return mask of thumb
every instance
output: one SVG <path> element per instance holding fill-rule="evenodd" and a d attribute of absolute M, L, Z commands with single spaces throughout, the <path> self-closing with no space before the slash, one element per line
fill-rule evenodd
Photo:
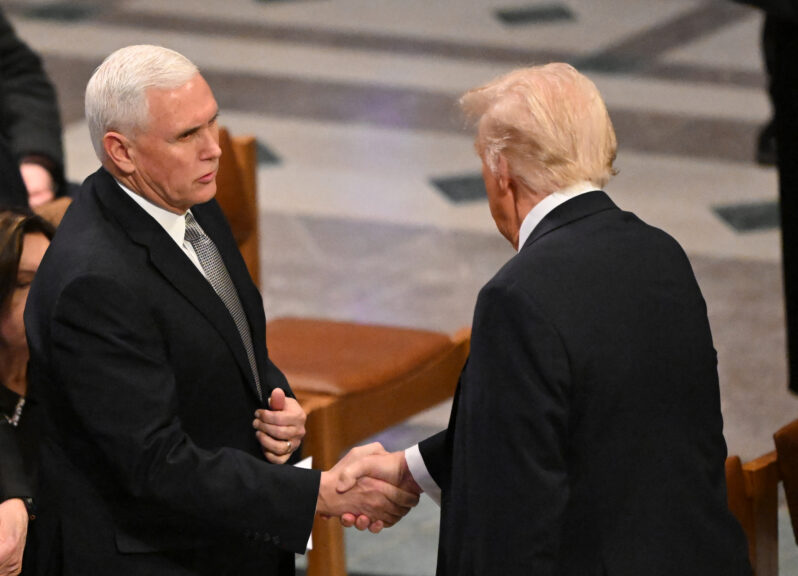
<path fill-rule="evenodd" d="M 274 411 L 279 411 L 284 409 L 286 404 L 286 398 L 285 393 L 282 389 L 278 387 L 273 390 L 270 397 L 268 401 L 270 409 Z"/>
<path fill-rule="evenodd" d="M 347 466 L 340 471 L 336 486 L 336 490 L 339 494 L 345 492 L 352 488 L 357 483 L 358 479 L 369 474 L 372 468 L 368 465 L 368 459 L 364 458 L 353 463 Z"/>

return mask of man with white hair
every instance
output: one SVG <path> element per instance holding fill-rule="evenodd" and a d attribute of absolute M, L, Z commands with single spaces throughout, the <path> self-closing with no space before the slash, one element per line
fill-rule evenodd
<path fill-rule="evenodd" d="M 685 253 L 670 236 L 617 207 L 602 190 L 613 174 L 617 138 L 596 85 L 565 63 L 516 70 L 462 96 L 461 106 L 477 127 L 476 148 L 481 158 L 489 206 L 499 231 L 519 252 L 481 289 L 474 314 L 470 356 L 461 375 L 448 429 L 403 452 L 373 456 L 353 464 L 344 474 L 349 481 L 367 474 L 443 497 L 437 573 L 441 576 L 599 576 L 740 576 L 750 574 L 744 534 L 727 508 L 724 471 L 726 448 L 723 437 L 716 360 L 704 301 Z M 346 516 L 345 524 L 367 520 Z"/>
<path fill-rule="evenodd" d="M 418 498 L 383 482 L 363 483 L 347 494 L 336 493 L 337 469 L 321 472 L 289 466 L 304 434 L 305 416 L 282 373 L 267 357 L 263 304 L 214 196 L 219 158 L 217 104 L 209 86 L 191 62 L 174 51 L 154 46 L 132 46 L 115 51 L 97 68 L 86 89 L 86 110 L 92 141 L 103 167 L 87 179 L 65 217 L 31 288 L 26 314 L 31 383 L 49 410 L 50 426 L 43 441 L 36 541 L 38 574 L 187 575 L 256 574 L 292 576 L 295 552 L 304 551 L 316 512 L 334 517 L 353 508 L 375 522 L 371 529 L 394 523 Z M 257 436 L 252 424 L 256 409 L 260 415 Z"/>

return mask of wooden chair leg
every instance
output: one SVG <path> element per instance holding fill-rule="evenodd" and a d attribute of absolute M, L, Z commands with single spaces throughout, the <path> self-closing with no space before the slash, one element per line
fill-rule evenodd
<path fill-rule="evenodd" d="M 754 524 L 754 532 L 753 537 L 756 550 L 752 564 L 755 576 L 778 576 L 778 485 L 779 479 L 775 451 L 759 458 L 743 465 L 743 470 L 747 491 L 752 503 L 752 513 Z"/>
<path fill-rule="evenodd" d="M 307 576 L 346 576 L 346 565 L 344 536 L 343 529 L 336 519 L 325 520 L 317 517 L 313 529 L 313 549 L 308 554 L 308 563 Z"/>
<path fill-rule="evenodd" d="M 336 464 L 343 449 L 335 440 L 335 434 L 330 432 L 331 421 L 329 407 L 336 399 L 303 395 L 299 392 L 298 397 L 308 415 L 306 426 L 306 442 L 304 448 L 305 454 L 313 454 L 313 467 L 322 470 L 328 470 Z M 312 533 L 313 541 L 313 549 L 308 552 L 308 563 L 307 576 L 347 576 L 346 567 L 344 531 L 337 519 L 326 519 L 316 516 Z"/>

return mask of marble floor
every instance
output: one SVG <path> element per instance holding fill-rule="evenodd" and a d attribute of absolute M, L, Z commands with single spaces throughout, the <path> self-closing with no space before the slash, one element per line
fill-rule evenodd
<path fill-rule="evenodd" d="M 170 0 L 0 0 L 20 35 L 41 53 L 60 94 L 69 178 L 78 181 L 97 168 L 82 113 L 83 88 L 93 69 L 112 50 L 131 43 L 158 43 L 180 50 L 200 66 L 222 107 L 221 121 L 235 133 L 254 133 L 260 145 L 259 186 L 264 300 L 270 317 L 291 314 L 386 323 L 451 331 L 469 323 L 477 290 L 513 252 L 494 229 L 479 180 L 479 164 L 456 108 L 458 94 L 519 65 L 558 60 L 570 61 L 595 80 L 606 99 L 619 138 L 618 175 L 606 189 L 618 204 L 676 236 L 690 257 L 706 298 L 719 359 L 725 433 L 730 452 L 749 459 L 772 449 L 772 431 L 798 416 L 798 398 L 787 392 L 775 171 L 753 162 L 757 131 L 770 115 L 759 46 L 761 17 L 755 10 L 722 0 Z M 383 535 L 347 534 L 348 562 L 352 574 L 434 575 L 438 510 L 426 500 L 405 520 Z M 378 438 L 390 448 L 401 448 L 445 426 L 449 409 L 445 404 L 386 432 Z M 783 574 L 798 574 L 798 553 L 783 511 L 781 561 Z"/>

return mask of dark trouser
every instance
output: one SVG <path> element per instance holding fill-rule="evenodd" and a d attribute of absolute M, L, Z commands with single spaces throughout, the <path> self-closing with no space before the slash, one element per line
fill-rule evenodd
<path fill-rule="evenodd" d="M 782 236 L 786 326 L 787 330 L 788 376 L 789 388 L 798 394 L 798 25 L 768 16 L 766 23 L 766 33 L 772 43 L 772 73 L 770 90 L 774 108 L 778 156 L 779 192 Z"/>

